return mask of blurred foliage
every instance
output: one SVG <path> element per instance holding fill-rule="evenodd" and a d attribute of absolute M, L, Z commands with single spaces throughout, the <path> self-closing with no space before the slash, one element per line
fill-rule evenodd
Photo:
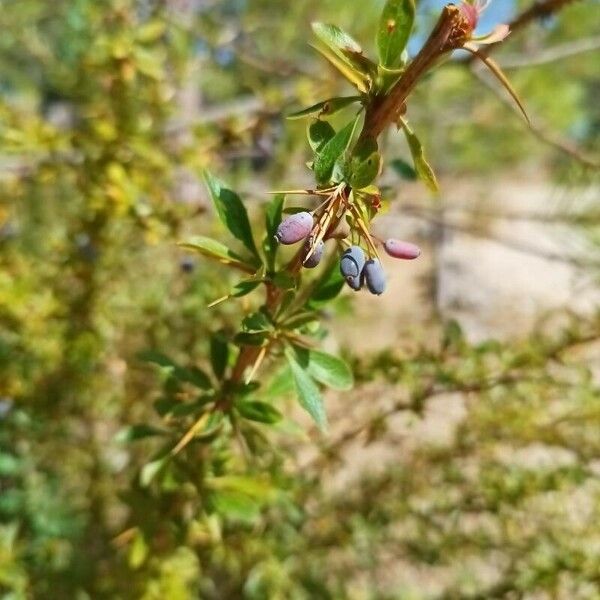
<path fill-rule="evenodd" d="M 350 397 L 355 412 L 369 417 L 356 430 L 316 441 L 320 452 L 305 459 L 300 449 L 315 445 L 295 423 L 285 376 L 275 372 L 266 386 L 270 408 L 247 403 L 237 431 L 230 423 L 209 422 L 204 435 L 165 468 L 161 451 L 174 404 L 199 401 L 199 371 L 213 379 L 228 362 L 219 332 L 233 332 L 242 306 L 250 313 L 252 303 L 244 298 L 207 310 L 207 304 L 231 290 L 229 277 L 172 249 L 189 230 L 219 236 L 222 230 L 205 217 L 205 192 L 197 192 L 199 170 L 210 162 L 228 171 L 255 195 L 273 182 L 281 186 L 304 159 L 304 127 L 292 122 L 284 129 L 281 113 L 348 90 L 330 72 L 317 70 L 315 54 L 306 44 L 311 19 L 347 26 L 372 54 L 380 3 L 236 1 L 148 0 L 4 0 L 0 2 L 0 267 L 0 592 L 7 599 L 162 598 L 467 598 L 528 597 L 598 598 L 598 387 L 580 349 L 600 336 L 598 321 L 568 324 L 561 335 L 536 336 L 519 344 L 468 345 L 455 325 L 449 325 L 434 348 L 411 353 L 401 350 L 355 360 L 359 386 Z M 449 64 L 439 69 L 412 99 L 410 121 L 422 132 L 433 164 L 447 172 L 492 170 L 524 162 L 555 165 L 570 176 L 573 161 L 533 140 L 492 94 L 474 84 L 463 66 Z M 510 72 L 535 117 L 591 153 L 598 152 L 597 52 Z M 418 422 L 432 396 L 464 392 L 464 418 L 446 443 L 424 442 L 408 449 L 386 438 L 386 420 L 401 411 Z M 548 46 L 590 36 L 599 30 L 600 14 L 593 2 L 576 2 L 560 15 L 510 40 L 498 55 L 526 56 Z M 340 490 L 327 485 L 354 438 L 393 446 L 398 457 L 365 477 L 352 469 Z M 381 385 L 379 396 L 398 404 L 373 414 L 372 385 Z M 547 449 L 542 462 L 529 462 L 527 450 Z M 288 415 L 267 433 L 262 423 L 280 414 Z M 260 111 L 250 110 L 240 100 L 261 98 Z M 143 365 L 139 352 L 145 352 L 159 371 Z M 188 95 L 202 104 L 188 116 Z M 426 31 L 427 13 L 421 10 L 419 26 Z M 397 146 L 398 156 L 409 156 L 406 146 Z"/>

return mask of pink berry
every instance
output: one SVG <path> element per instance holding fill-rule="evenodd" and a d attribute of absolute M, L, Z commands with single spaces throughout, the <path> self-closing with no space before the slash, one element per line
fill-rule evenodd
<path fill-rule="evenodd" d="M 421 252 L 419 247 L 411 243 L 395 239 L 387 239 L 384 244 L 384 249 L 389 256 L 400 259 L 412 260 L 420 256 Z"/>
<path fill-rule="evenodd" d="M 310 233 L 313 227 L 313 218 L 311 214 L 307 212 L 299 212 L 288 217 L 281 222 L 277 230 L 275 237 L 279 242 L 286 245 L 293 244 L 306 238 Z"/>

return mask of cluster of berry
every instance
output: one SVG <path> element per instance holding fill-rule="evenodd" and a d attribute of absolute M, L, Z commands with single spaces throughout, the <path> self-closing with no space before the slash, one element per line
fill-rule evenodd
<path fill-rule="evenodd" d="M 340 270 L 347 283 L 353 290 L 358 291 L 365 285 L 371 294 L 380 295 L 386 290 L 386 276 L 380 261 L 377 257 L 367 256 L 362 248 L 357 245 L 353 245 L 343 252 L 340 262 Z M 321 239 L 315 244 L 311 237 L 314 223 L 310 212 L 299 212 L 283 220 L 279 226 L 275 237 L 281 244 L 289 245 L 306 239 L 304 247 L 306 257 L 302 265 L 307 268 L 314 268 L 319 264 L 324 253 L 324 243 Z M 400 259 L 411 260 L 417 258 L 420 254 L 420 249 L 414 244 L 394 239 L 389 239 L 382 243 L 384 250 L 389 256 Z"/>

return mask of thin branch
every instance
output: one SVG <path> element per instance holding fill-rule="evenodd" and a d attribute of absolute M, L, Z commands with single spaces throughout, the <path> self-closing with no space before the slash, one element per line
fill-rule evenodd
<path fill-rule="evenodd" d="M 536 1 L 531 6 L 508 23 L 511 35 L 528 26 L 533 22 L 550 16 L 558 12 L 568 5 L 572 4 L 579 0 L 546 0 Z M 481 51 L 483 55 L 488 55 L 498 47 L 500 43 L 495 43 L 485 47 Z M 474 62 L 475 58 L 470 55 L 464 62 L 469 65 Z"/>
<path fill-rule="evenodd" d="M 523 56 L 518 54 L 512 55 L 505 55 L 499 63 L 502 68 L 506 70 L 531 67 L 543 65 L 588 52 L 600 49 L 600 36 L 596 36 L 584 39 L 572 41 L 555 45 L 544 49 L 532 55 Z"/>
<path fill-rule="evenodd" d="M 576 146 L 570 142 L 550 133 L 532 121 L 529 124 L 529 129 L 534 136 L 543 143 L 549 145 L 574 159 L 587 168 L 596 169 L 600 169 L 600 161 L 586 155 Z M 488 80 L 481 69 L 472 68 L 470 71 L 475 77 L 489 89 L 508 107 L 516 114 L 521 114 L 506 97 L 500 93 L 499 88 Z"/>

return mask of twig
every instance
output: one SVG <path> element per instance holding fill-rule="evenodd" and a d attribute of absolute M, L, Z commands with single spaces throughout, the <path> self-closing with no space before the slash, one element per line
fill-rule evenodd
<path fill-rule="evenodd" d="M 514 55 L 505 55 L 499 63 L 502 68 L 506 70 L 538 66 L 546 64 L 567 58 L 583 53 L 595 50 L 600 49 L 600 36 L 585 39 L 572 41 L 555 45 L 551 47 L 543 49 L 535 54 L 526 56 Z"/>
<path fill-rule="evenodd" d="M 586 155 L 575 145 L 548 132 L 532 121 L 529 124 L 529 128 L 534 137 L 546 144 L 551 146 L 574 159 L 584 166 L 595 170 L 600 168 L 600 161 Z M 518 115 L 516 108 L 500 93 L 498 88 L 486 78 L 482 71 L 473 67 L 470 71 L 473 75 L 476 78 L 495 94 L 502 102 L 514 112 Z"/>

